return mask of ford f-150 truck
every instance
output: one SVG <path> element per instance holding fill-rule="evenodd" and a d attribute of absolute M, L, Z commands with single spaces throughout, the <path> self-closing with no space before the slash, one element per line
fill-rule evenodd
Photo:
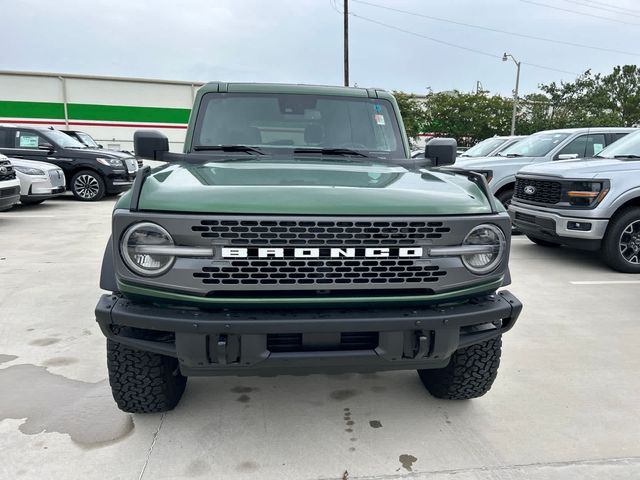
<path fill-rule="evenodd" d="M 576 160 L 569 160 L 527 167 L 520 171 L 516 178 L 514 199 L 509 208 L 514 225 L 539 246 L 557 246 L 562 245 L 601 252 L 607 264 L 618 271 L 640 274 L 640 131 L 629 135 L 609 146 L 592 158 Z"/>
<path fill-rule="evenodd" d="M 112 216 L 112 234 L 103 259 L 100 287 L 110 292 L 100 298 L 95 314 L 107 341 L 108 370 L 113 395 L 120 409 L 130 412 L 156 412 L 172 409 L 180 399 L 189 376 L 302 374 L 415 369 L 429 392 L 438 398 L 470 399 L 488 392 L 496 376 L 501 353 L 501 336 L 513 326 L 523 306 L 510 292 L 497 289 L 510 283 L 508 267 L 511 225 L 507 211 L 490 193 L 484 175 L 452 168 L 457 144 L 451 139 L 434 139 L 426 146 L 424 159 L 409 159 L 409 146 L 396 101 L 391 94 L 378 89 L 218 82 L 205 85 L 197 92 L 182 154 L 168 152 L 168 139 L 156 131 L 138 131 L 133 138 L 137 157 L 168 162 L 163 167 L 141 169 L 131 190 L 119 198 Z"/>

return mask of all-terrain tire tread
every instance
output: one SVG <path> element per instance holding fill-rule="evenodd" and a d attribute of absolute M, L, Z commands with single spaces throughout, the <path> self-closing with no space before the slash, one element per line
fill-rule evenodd
<path fill-rule="evenodd" d="M 430 369 L 418 370 L 421 381 L 430 393 L 436 398 L 462 400 L 480 397 L 489 391 L 496 377 L 500 361 L 502 341 L 500 336 L 481 343 L 457 350 L 452 356 L 447 366 L 440 369 Z"/>
<path fill-rule="evenodd" d="M 107 362 L 109 374 L 109 380 L 114 399 L 121 410 L 131 413 L 152 413 L 163 412 L 173 409 L 178 403 L 185 389 L 187 378 L 179 373 L 177 359 L 150 352 L 135 350 L 108 339 L 107 344 Z"/>

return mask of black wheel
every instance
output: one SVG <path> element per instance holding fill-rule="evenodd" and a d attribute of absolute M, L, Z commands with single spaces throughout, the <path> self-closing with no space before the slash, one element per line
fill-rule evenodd
<path fill-rule="evenodd" d="M 421 380 L 428 391 L 436 398 L 462 400 L 480 397 L 489 391 L 497 375 L 501 353 L 501 336 L 458 350 L 451 356 L 448 366 L 440 369 L 429 369 L 417 370 Z"/>
<path fill-rule="evenodd" d="M 607 231 L 602 244 L 602 252 L 605 262 L 612 268 L 621 272 L 630 273 L 640 273 L 640 208 L 634 207 L 621 211 L 615 215 L 608 226 Z"/>
<path fill-rule="evenodd" d="M 547 247 L 558 247 L 561 245 L 560 244 L 535 237 L 529 236 L 531 235 L 526 235 L 527 238 L 532 242 L 540 246 Z"/>
<path fill-rule="evenodd" d="M 514 191 L 511 189 L 499 193 L 496 197 L 503 205 L 507 210 L 508 208 L 511 203 Z"/>
<path fill-rule="evenodd" d="M 84 170 L 77 173 L 72 177 L 71 184 L 71 190 L 76 199 L 83 201 L 96 201 L 102 199 L 104 196 L 106 191 L 104 182 L 100 175 L 90 170 Z"/>
<path fill-rule="evenodd" d="M 46 200 L 42 199 L 35 200 L 31 199 L 21 199 L 20 202 L 24 205 L 37 205 L 42 203 Z"/>
<path fill-rule="evenodd" d="M 131 413 L 154 413 L 172 410 L 178 403 L 185 389 L 187 378 L 180 373 L 177 359 L 154 353 L 132 349 L 111 340 L 107 340 L 107 362 L 109 374 L 109 380 L 114 399 L 121 410 Z"/>

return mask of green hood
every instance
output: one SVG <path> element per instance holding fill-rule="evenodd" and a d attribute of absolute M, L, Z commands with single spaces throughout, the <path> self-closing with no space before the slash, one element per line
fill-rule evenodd
<path fill-rule="evenodd" d="M 215 161 L 199 164 L 169 164 L 154 170 L 144 183 L 139 204 L 141 210 L 205 213 L 343 215 L 438 215 L 491 213 L 489 202 L 478 187 L 464 176 L 435 170 L 409 171 L 402 167 L 383 165 L 365 161 L 341 159 L 260 158 L 247 160 Z M 130 192 L 121 198 L 118 207 L 126 208 L 129 202 Z"/>

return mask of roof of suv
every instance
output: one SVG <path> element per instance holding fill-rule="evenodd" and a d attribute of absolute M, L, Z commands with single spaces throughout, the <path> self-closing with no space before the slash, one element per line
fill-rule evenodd
<path fill-rule="evenodd" d="M 269 83 L 237 83 L 209 82 L 199 89 L 204 93 L 221 93 L 225 92 L 234 93 L 261 93 L 300 94 L 363 97 L 369 97 L 376 98 L 380 92 L 386 96 L 391 95 L 383 89 L 335 86 L 317 85 L 291 84 Z"/>

